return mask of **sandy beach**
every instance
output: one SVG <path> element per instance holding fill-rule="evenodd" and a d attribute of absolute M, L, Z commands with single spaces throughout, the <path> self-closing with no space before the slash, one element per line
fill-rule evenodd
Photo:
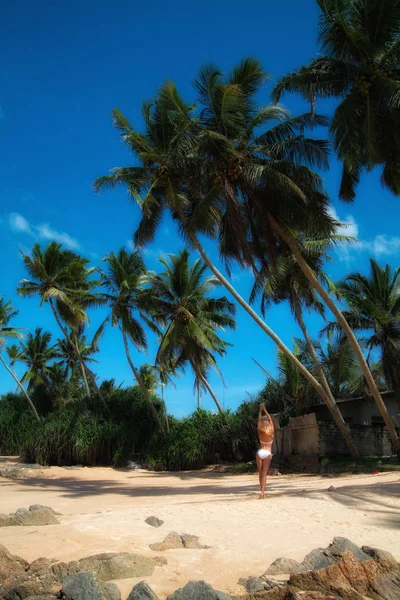
<path fill-rule="evenodd" d="M 272 561 L 281 555 L 300 560 L 313 548 L 328 545 L 334 536 L 346 536 L 359 545 L 366 544 L 386 549 L 400 559 L 400 473 L 335 477 L 289 475 L 269 477 L 267 500 L 257 500 L 257 477 L 253 475 L 231 475 L 212 472 L 168 473 L 155 473 L 97 468 L 69 469 L 54 467 L 45 470 L 43 476 L 19 481 L 0 478 L 0 513 L 8 513 L 35 503 L 47 505 L 62 513 L 61 525 L 38 527 L 9 527 L 0 529 L 0 542 L 12 552 L 30 561 L 42 556 L 67 561 L 106 551 L 129 551 L 154 556 L 148 545 L 160 541 L 171 531 L 198 535 L 202 543 L 212 547 L 207 550 L 170 550 L 161 554 L 169 561 L 166 566 L 156 568 L 152 576 L 146 579 L 162 599 L 191 579 L 204 579 L 216 588 L 233 594 L 244 590 L 238 584 L 239 578 L 262 574 Z M 137 580 L 124 580 L 117 582 L 125 599 Z M 145 517 L 155 515 L 166 522 L 156 530 L 145 523 Z M 332 484 L 336 491 L 327 491 Z"/>

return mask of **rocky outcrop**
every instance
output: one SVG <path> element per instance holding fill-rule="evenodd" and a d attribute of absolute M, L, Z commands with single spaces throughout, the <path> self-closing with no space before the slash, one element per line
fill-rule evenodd
<path fill-rule="evenodd" d="M 149 545 L 150 549 L 157 551 L 164 551 L 172 549 L 182 548 L 191 549 L 207 549 L 211 547 L 200 544 L 199 539 L 197 536 L 186 534 L 181 535 L 175 532 L 170 532 L 162 542 Z"/>
<path fill-rule="evenodd" d="M 166 560 L 160 557 L 154 558 L 149 558 L 138 554 L 125 552 L 126 553 L 102 553 L 87 557 L 80 560 L 67 563 L 58 563 L 52 566 L 52 571 L 56 578 L 62 581 L 66 576 L 80 572 L 87 572 L 91 574 L 101 581 L 106 581 L 129 578 L 144 577 L 152 575 L 155 567 L 166 564 Z"/>
<path fill-rule="evenodd" d="M 134 587 L 129 595 L 127 600 L 158 600 L 157 596 L 147 583 L 146 581 L 143 581 L 134 586 Z"/>
<path fill-rule="evenodd" d="M 63 583 L 62 589 L 58 595 L 59 598 L 66 600 L 121 600 L 121 594 L 115 583 L 102 583 L 97 581 L 91 573 L 78 573 L 67 577 Z"/>
<path fill-rule="evenodd" d="M 284 583 L 272 580 L 265 574 L 260 577 L 253 577 L 239 581 L 247 589 L 245 594 L 233 597 L 214 589 L 203 581 L 192 581 L 169 596 L 170 600 L 251 600 L 400 600 L 400 565 L 390 553 L 367 546 L 360 548 L 345 538 L 335 538 L 329 547 L 310 552 L 300 564 L 277 559 L 269 569 L 293 569 L 289 581 Z M 108 580 L 150 576 L 156 566 L 167 562 L 162 558 L 149 558 L 131 553 L 103 553 L 68 563 L 54 563 L 51 559 L 40 558 L 29 564 L 21 558 L 10 553 L 0 545 L 0 600 L 45 600 L 58 598 L 64 600 L 120 600 L 119 589 Z M 131 590 L 128 600 L 158 600 L 156 595 L 146 582 L 142 581 Z M 197 537 L 174 534 L 175 543 L 179 537 L 180 548 L 184 548 L 185 541 L 190 545 L 196 542 Z M 319 569 L 319 564 L 329 564 Z"/>
<path fill-rule="evenodd" d="M 148 524 L 153 527 L 157 528 L 163 525 L 164 521 L 162 520 L 161 520 L 155 516 L 151 516 L 147 518 L 146 517 L 145 522 Z"/>
<path fill-rule="evenodd" d="M 289 584 L 301 590 L 314 591 L 332 595 L 343 600 L 364 600 L 364 596 L 379 600 L 397 600 L 400 596 L 400 567 L 391 556 L 390 562 L 392 565 L 397 564 L 396 568 L 387 570 L 388 557 L 384 558 L 383 564 L 372 559 L 361 561 L 357 560 L 351 552 L 345 551 L 336 563 L 326 568 L 295 573 L 290 576 Z"/>
<path fill-rule="evenodd" d="M 99 584 L 91 573 L 78 573 L 65 578 L 60 596 L 66 600 L 108 600 L 107 596 L 103 588 Z"/>
<path fill-rule="evenodd" d="M 29 567 L 29 563 L 20 557 L 12 554 L 2 545 L 0 545 L 0 585 L 10 577 L 14 577 L 24 573 Z"/>
<path fill-rule="evenodd" d="M 9 553 L 4 547 L 0 546 L 0 600 L 19 600 L 37 596 L 55 595 L 66 582 L 72 582 L 77 586 L 92 582 L 92 577 L 107 600 L 119 600 L 119 591 L 113 584 L 104 586 L 104 582 L 112 580 L 130 578 L 151 576 L 155 567 L 166 564 L 166 560 L 160 557 L 150 558 L 132 553 L 106 553 L 94 555 L 80 560 L 67 563 L 57 562 L 44 558 L 37 559 L 31 565 L 22 559 Z M 73 578 L 79 574 L 86 574 L 84 578 Z M 64 598 L 70 598 L 64 589 Z"/>
<path fill-rule="evenodd" d="M 0 514 L 0 527 L 15 526 L 41 526 L 59 524 L 59 520 L 55 517 L 57 513 L 50 507 L 38 505 L 33 505 L 28 508 L 20 508 L 14 513 L 7 515 Z"/>

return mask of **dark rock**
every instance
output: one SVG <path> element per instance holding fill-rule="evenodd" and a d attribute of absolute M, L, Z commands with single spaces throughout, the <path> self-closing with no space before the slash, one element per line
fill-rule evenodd
<path fill-rule="evenodd" d="M 352 542 L 348 539 L 343 537 L 335 537 L 331 543 L 326 550 L 327 551 L 334 555 L 339 555 L 345 552 L 350 552 L 354 555 L 357 560 L 362 561 L 369 560 L 370 556 L 364 552 L 361 548 Z"/>
<path fill-rule="evenodd" d="M 19 508 L 15 511 L 15 515 L 18 516 L 23 516 L 30 513 L 29 512 L 28 509 L 24 508 Z"/>
<path fill-rule="evenodd" d="M 163 526 L 164 521 L 159 519 L 155 516 L 150 516 L 144 521 L 148 524 L 153 527 L 159 528 L 162 524 Z"/>
<path fill-rule="evenodd" d="M 247 592 L 252 593 L 262 591 L 264 591 L 264 583 L 262 579 L 260 578 L 254 577 L 250 577 L 247 579 L 240 579 L 238 583 L 243 586 L 246 590 Z"/>
<path fill-rule="evenodd" d="M 0 544 L 0 585 L 8 579 L 17 575 L 24 573 L 29 567 L 29 563 L 20 557 L 12 554 L 6 549 L 6 547 Z"/>
<path fill-rule="evenodd" d="M 394 557 L 391 553 L 375 548 L 367 546 L 363 546 L 362 551 L 370 558 L 380 563 L 383 568 L 388 571 L 400 569 L 400 564 Z"/>
<path fill-rule="evenodd" d="M 128 597 L 127 600 L 158 600 L 157 596 L 149 586 L 145 580 L 135 585 Z"/>
<path fill-rule="evenodd" d="M 103 584 L 103 589 L 107 598 L 107 600 L 121 600 L 121 595 L 120 591 L 118 587 L 115 583 L 108 583 L 108 582 Z"/>
<path fill-rule="evenodd" d="M 167 600 L 231 600 L 230 596 L 222 592 L 213 589 L 210 585 L 203 581 L 189 581 L 184 587 L 179 589 L 169 596 Z"/>
<path fill-rule="evenodd" d="M 336 558 L 332 556 L 329 552 L 321 548 L 317 548 L 308 553 L 298 567 L 293 570 L 292 573 L 299 573 L 310 570 L 313 571 L 319 569 L 323 569 L 328 567 L 336 562 Z"/>
<path fill-rule="evenodd" d="M 335 486 L 331 486 L 326 490 L 330 492 L 337 490 L 336 489 L 336 487 Z"/>
<path fill-rule="evenodd" d="M 171 549 L 181 548 L 192 549 L 206 549 L 210 546 L 205 546 L 199 543 L 197 536 L 186 534 L 181 535 L 175 532 L 170 532 L 162 542 L 149 545 L 150 549 L 157 551 L 165 551 Z"/>
<path fill-rule="evenodd" d="M 263 576 L 270 575 L 290 574 L 300 567 L 300 563 L 295 560 L 282 557 L 275 560 L 270 566 L 264 574 Z"/>
<path fill-rule="evenodd" d="M 62 593 L 70 600 L 108 600 L 104 590 L 99 584 L 91 573 L 82 572 L 67 577 L 63 583 Z"/>

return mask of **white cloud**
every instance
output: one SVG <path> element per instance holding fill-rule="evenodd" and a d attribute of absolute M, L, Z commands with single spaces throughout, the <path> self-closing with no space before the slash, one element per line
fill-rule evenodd
<path fill-rule="evenodd" d="M 352 215 L 347 215 L 344 220 L 339 217 L 336 211 L 333 207 L 330 207 L 330 213 L 332 217 L 336 220 L 341 223 L 341 227 L 338 228 L 337 233 L 340 235 L 344 235 L 357 238 L 359 231 L 358 225 Z"/>
<path fill-rule="evenodd" d="M 335 209 L 331 207 L 330 212 L 334 218 L 344 225 L 337 230 L 339 234 L 357 238 L 357 241 L 349 244 L 345 243 L 336 248 L 336 252 L 340 260 L 347 263 L 354 261 L 361 253 L 368 253 L 370 256 L 378 259 L 387 256 L 391 256 L 400 253 L 400 237 L 394 236 L 389 236 L 385 234 L 379 234 L 370 240 L 359 239 L 359 226 L 355 219 L 352 215 L 347 215 L 344 220 L 339 218 Z"/>
<path fill-rule="evenodd" d="M 9 224 L 12 231 L 28 233 L 28 234 L 33 235 L 31 227 L 28 221 L 21 215 L 17 213 L 12 213 L 9 217 Z"/>
<path fill-rule="evenodd" d="M 81 247 L 78 241 L 65 232 L 60 232 L 51 228 L 49 224 L 32 225 L 25 217 L 17 213 L 11 213 L 9 216 L 9 226 L 12 231 L 17 232 L 25 233 L 40 240 L 44 240 L 55 241 L 65 246 L 74 250 L 77 250 Z"/>
<path fill-rule="evenodd" d="M 40 239 L 55 241 L 68 247 L 74 250 L 79 250 L 80 246 L 79 242 L 75 239 L 71 237 L 68 233 L 63 232 L 59 232 L 53 229 L 47 224 L 42 224 L 35 227 L 38 233 Z"/>

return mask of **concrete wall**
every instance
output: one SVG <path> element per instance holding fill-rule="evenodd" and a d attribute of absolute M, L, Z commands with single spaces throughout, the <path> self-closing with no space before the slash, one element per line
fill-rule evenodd
<path fill-rule="evenodd" d="M 350 432 L 355 443 L 356 447 L 362 456 L 391 456 L 393 453 L 389 434 L 385 426 L 377 424 L 372 426 L 356 425 L 349 425 Z M 350 454 L 339 430 L 334 423 L 326 421 L 321 421 L 318 423 L 319 433 L 319 447 L 320 455 L 325 456 L 346 455 Z"/>
<path fill-rule="evenodd" d="M 355 425 L 371 425 L 381 419 L 380 413 L 374 400 L 369 398 L 365 398 L 348 401 L 338 401 L 338 406 L 346 422 Z M 396 427 L 400 427 L 400 408 L 392 394 L 381 394 L 389 413 Z M 332 421 L 331 416 L 325 405 L 318 405 L 311 408 L 309 412 L 315 412 L 318 422 L 323 421 Z"/>

